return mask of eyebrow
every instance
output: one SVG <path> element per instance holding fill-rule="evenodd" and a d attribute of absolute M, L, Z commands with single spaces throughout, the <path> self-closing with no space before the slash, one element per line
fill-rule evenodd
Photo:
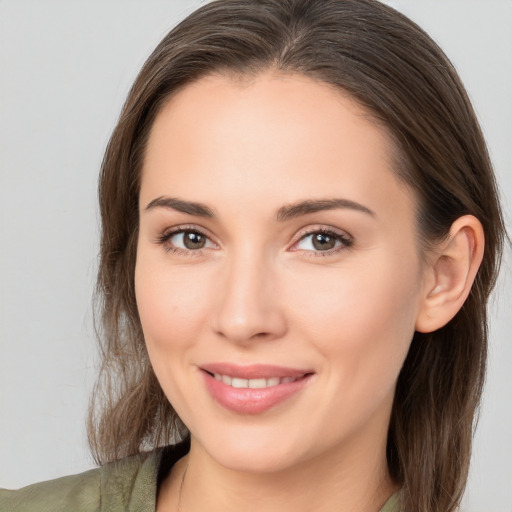
<path fill-rule="evenodd" d="M 348 199 L 338 198 L 333 199 L 305 200 L 281 207 L 276 214 L 276 219 L 279 221 L 284 221 L 301 216 L 325 210 L 340 209 L 349 209 L 364 213 L 374 217 L 376 216 L 375 212 L 361 204 Z"/>
<path fill-rule="evenodd" d="M 375 212 L 361 204 L 351 200 L 340 198 L 332 199 L 312 199 L 304 200 L 279 208 L 276 214 L 276 220 L 281 222 L 320 211 L 338 209 L 349 209 L 364 213 L 374 217 L 376 216 Z M 187 201 L 172 197 L 162 196 L 152 200 L 144 209 L 148 211 L 158 207 L 168 208 L 191 215 L 210 218 L 216 217 L 214 213 L 207 205 L 197 202 Z"/>
<path fill-rule="evenodd" d="M 177 211 L 188 214 L 203 217 L 213 217 L 215 216 L 212 210 L 206 205 L 201 203 L 182 200 L 178 198 L 168 197 L 162 196 L 152 200 L 146 207 L 145 210 L 148 211 L 158 207 L 162 207 L 176 210 Z"/>

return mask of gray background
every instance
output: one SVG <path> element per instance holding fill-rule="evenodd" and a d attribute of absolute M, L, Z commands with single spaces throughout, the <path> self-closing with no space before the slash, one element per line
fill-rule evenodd
<path fill-rule="evenodd" d="M 145 0 L 2 0 L 0 8 L 0 486 L 16 487 L 93 467 L 86 445 L 84 420 L 96 362 L 91 303 L 97 252 L 96 178 L 103 151 L 129 87 L 145 58 L 171 26 L 202 2 L 195 0 L 169 1 Z M 488 141 L 503 193 L 510 228 L 512 188 L 512 0 L 392 0 L 388 1 L 420 24 L 437 40 L 456 65 L 472 97 Z M 468 512 L 512 512 L 512 285 L 509 255 L 493 302 L 489 374 L 479 427 L 476 436 L 472 469 L 463 509 Z"/>

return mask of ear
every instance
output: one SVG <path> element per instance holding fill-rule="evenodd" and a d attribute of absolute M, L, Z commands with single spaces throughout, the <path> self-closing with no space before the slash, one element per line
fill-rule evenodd
<path fill-rule="evenodd" d="M 481 223 L 473 216 L 467 215 L 457 219 L 452 225 L 448 237 L 437 245 L 429 258 L 427 273 L 424 280 L 425 284 L 424 294 L 417 319 L 415 329 L 420 332 L 426 333 L 431 332 L 444 326 L 453 318 L 460 309 L 468 296 L 483 257 L 484 249 L 484 233 Z"/>

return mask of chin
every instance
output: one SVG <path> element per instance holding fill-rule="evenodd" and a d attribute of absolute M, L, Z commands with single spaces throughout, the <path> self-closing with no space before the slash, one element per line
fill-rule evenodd
<path fill-rule="evenodd" d="M 204 439 L 196 440 L 203 450 L 218 464 L 230 470 L 243 473 L 254 473 L 265 474 L 283 471 L 299 462 L 300 455 L 304 447 L 303 442 L 295 443 L 289 436 L 284 438 L 278 434 L 275 430 L 266 432 L 260 429 L 242 428 L 237 432 L 232 429 L 219 436 L 208 436 Z"/>
<path fill-rule="evenodd" d="M 243 447 L 232 446 L 215 456 L 217 463 L 230 470 L 240 473 L 262 474 L 261 475 L 281 472 L 295 465 L 295 461 L 291 456 L 273 452 L 272 448 L 264 450 L 260 449 L 259 450 L 247 449 Z"/>

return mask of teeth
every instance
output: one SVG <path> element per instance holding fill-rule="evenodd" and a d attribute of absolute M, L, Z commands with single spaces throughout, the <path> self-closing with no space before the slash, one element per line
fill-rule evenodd
<path fill-rule="evenodd" d="M 214 374 L 215 379 L 235 388 L 242 388 L 261 389 L 271 387 L 296 381 L 299 377 L 285 377 L 281 378 L 277 377 L 268 378 L 246 379 L 233 377 L 226 375 L 218 374 Z"/>
<path fill-rule="evenodd" d="M 249 387 L 248 384 L 249 381 L 246 379 L 236 378 L 232 378 L 231 386 L 235 388 L 245 388 Z"/>
<path fill-rule="evenodd" d="M 277 377 L 272 378 L 268 379 L 267 380 L 267 385 L 268 387 L 275 386 L 279 384 L 281 379 Z"/>
<path fill-rule="evenodd" d="M 260 379 L 252 379 L 248 380 L 248 387 L 255 389 L 264 388 L 268 386 L 267 381 L 264 377 Z"/>

